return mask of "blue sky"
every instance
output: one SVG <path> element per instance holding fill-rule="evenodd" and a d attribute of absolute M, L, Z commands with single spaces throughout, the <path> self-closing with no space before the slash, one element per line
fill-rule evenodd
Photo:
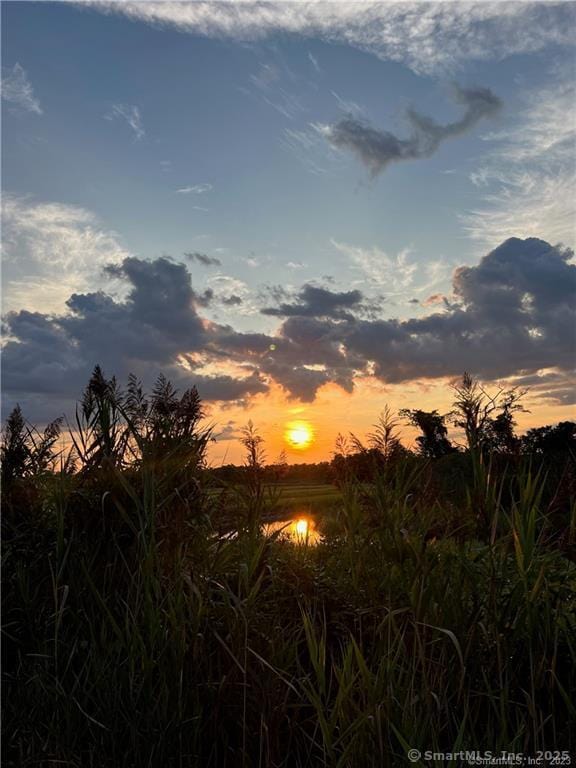
<path fill-rule="evenodd" d="M 282 336 L 281 316 L 260 310 L 301 301 L 303 286 L 314 285 L 334 293 L 361 292 L 364 318 L 401 321 L 428 317 L 444 296 L 451 303 L 455 268 L 474 265 L 509 237 L 536 237 L 552 245 L 574 246 L 574 51 L 569 42 L 575 8 L 568 4 L 413 4 L 326 3 L 323 12 L 294 3 L 225 6 L 215 3 L 112 3 L 95 5 L 11 2 L 3 3 L 3 185 L 5 205 L 4 312 L 25 310 L 57 318 L 71 311 L 65 303 L 72 293 L 104 291 L 119 303 L 129 301 L 130 280 L 102 269 L 131 257 L 151 263 L 163 255 L 186 266 L 195 295 L 208 297 L 195 304 L 204 319 L 239 331 Z M 469 102 L 455 100 L 454 84 L 470 93 L 482 89 L 501 106 L 472 116 L 462 129 L 449 130 L 435 146 L 388 164 L 374 174 L 367 159 L 367 128 L 377 132 L 377 143 L 409 140 L 415 130 L 405 113 L 410 108 L 442 127 L 456 125 L 466 116 Z M 480 375 L 526 375 L 555 367 L 541 361 L 506 367 L 485 365 Z M 224 350 L 202 359 L 202 375 L 217 374 Z M 357 377 L 371 375 L 373 360 L 355 367 Z M 211 265 L 183 256 L 190 251 L 209 258 Z M 253 359 L 233 361 L 255 373 Z M 44 394 L 37 390 L 28 396 L 38 405 Z"/>

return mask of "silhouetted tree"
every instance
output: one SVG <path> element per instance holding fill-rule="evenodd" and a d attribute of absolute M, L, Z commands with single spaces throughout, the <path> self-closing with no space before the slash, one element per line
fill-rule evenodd
<path fill-rule="evenodd" d="M 494 447 L 494 439 L 499 444 L 510 442 L 513 436 L 512 429 L 514 425 L 513 414 L 518 411 L 526 411 L 520 402 L 527 391 L 516 388 L 500 389 L 494 393 L 488 392 L 477 379 L 465 372 L 460 382 L 452 385 L 455 396 L 453 410 L 449 415 L 454 425 L 464 431 L 469 449 L 474 450 Z"/>
<path fill-rule="evenodd" d="M 576 457 L 576 423 L 571 421 L 564 421 L 554 425 L 548 425 L 528 430 L 526 434 L 520 439 L 522 452 L 531 455 L 548 455 L 571 451 Z"/>
<path fill-rule="evenodd" d="M 429 412 L 421 410 L 402 409 L 399 413 L 400 416 L 407 419 L 411 425 L 421 430 L 422 434 L 415 439 L 419 447 L 419 452 L 423 457 L 436 459 L 458 450 L 451 443 L 447 436 L 448 432 L 445 422 L 445 416 L 439 414 L 436 410 Z"/>

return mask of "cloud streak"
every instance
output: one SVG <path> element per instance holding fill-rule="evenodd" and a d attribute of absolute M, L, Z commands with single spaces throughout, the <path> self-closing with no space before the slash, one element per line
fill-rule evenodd
<path fill-rule="evenodd" d="M 2 98 L 11 105 L 24 111 L 34 113 L 39 115 L 44 114 L 39 101 L 35 95 L 33 89 L 26 72 L 20 64 L 16 63 L 12 69 L 7 71 L 5 75 L 3 75 L 1 84 Z"/>
<path fill-rule="evenodd" d="M 191 262 L 196 262 L 204 266 L 221 266 L 221 260 L 216 257 L 212 257 L 197 251 L 192 252 L 187 252 L 183 255 Z"/>
<path fill-rule="evenodd" d="M 146 134 L 143 125 L 140 109 L 136 105 L 118 104 L 114 104 L 111 111 L 104 118 L 111 121 L 117 119 L 124 120 L 133 131 L 135 140 L 138 141 L 144 138 Z"/>
<path fill-rule="evenodd" d="M 186 195 L 191 194 L 197 194 L 197 195 L 206 193 L 214 189 L 210 183 L 201 183 L 199 184 L 193 185 L 180 188 L 176 190 L 178 194 L 182 194 Z"/>
<path fill-rule="evenodd" d="M 465 88 L 455 85 L 453 92 L 455 101 L 464 108 L 464 113 L 460 119 L 444 125 L 438 124 L 431 118 L 412 110 L 407 110 L 407 118 L 411 128 L 411 134 L 404 140 L 391 133 L 374 128 L 367 123 L 351 116 L 346 117 L 332 125 L 319 125 L 318 129 L 334 147 L 352 151 L 368 169 L 371 176 L 376 178 L 390 163 L 429 157 L 434 154 L 442 143 L 448 139 L 462 135 L 471 129 L 482 119 L 493 117 L 501 107 L 501 101 L 487 88 Z"/>
<path fill-rule="evenodd" d="M 483 200 L 476 208 L 461 217 L 468 234 L 484 247 L 492 247 L 520 230 L 530 236 L 542 237 L 576 247 L 576 208 L 574 198 L 576 183 L 576 124 L 574 118 L 574 105 L 576 101 L 576 85 L 571 71 L 554 70 L 554 82 L 529 94 L 512 128 L 487 136 L 493 147 L 471 175 L 471 180 L 483 195 Z"/>

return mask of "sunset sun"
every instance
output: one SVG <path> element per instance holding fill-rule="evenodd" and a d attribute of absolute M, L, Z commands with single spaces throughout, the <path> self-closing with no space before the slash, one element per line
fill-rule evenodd
<path fill-rule="evenodd" d="M 285 439 L 290 447 L 301 450 L 308 448 L 313 441 L 314 437 L 313 429 L 309 423 L 301 421 L 297 422 L 292 422 L 286 425 L 285 434 Z"/>

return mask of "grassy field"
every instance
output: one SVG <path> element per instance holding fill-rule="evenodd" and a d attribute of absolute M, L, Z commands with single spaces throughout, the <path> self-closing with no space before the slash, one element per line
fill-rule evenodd
<path fill-rule="evenodd" d="M 286 513 L 291 516 L 301 514 L 318 514 L 332 510 L 342 502 L 342 496 L 340 491 L 335 485 L 321 484 L 309 484 L 279 483 L 274 490 L 279 495 L 278 508 L 280 513 Z"/>
<path fill-rule="evenodd" d="M 300 516 L 311 516 L 320 518 L 324 515 L 334 516 L 342 501 L 341 491 L 334 485 L 324 484 L 286 483 L 270 484 L 266 483 L 263 487 L 263 492 L 266 499 L 266 507 L 264 518 L 269 520 L 284 519 Z M 232 484 L 224 488 L 212 488 L 207 492 L 207 496 L 216 503 L 220 499 L 230 513 L 227 518 L 233 525 L 236 518 L 233 507 L 232 500 L 242 494 L 242 486 Z"/>

